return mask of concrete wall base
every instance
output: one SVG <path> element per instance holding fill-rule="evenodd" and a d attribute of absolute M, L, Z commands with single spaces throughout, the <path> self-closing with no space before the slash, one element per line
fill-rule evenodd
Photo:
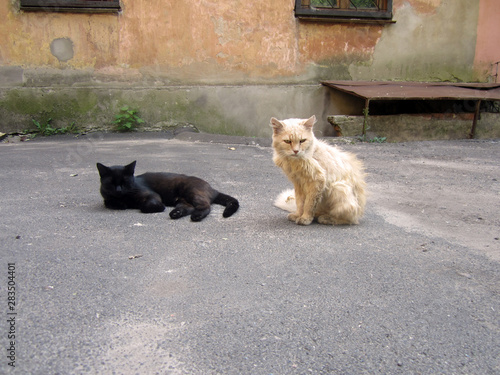
<path fill-rule="evenodd" d="M 367 122 L 366 140 L 385 138 L 390 142 L 425 140 L 440 140 L 463 139 L 468 138 L 472 127 L 473 118 L 472 114 L 419 114 L 411 115 L 369 116 Z M 337 115 L 328 117 L 329 122 L 339 135 L 350 137 L 361 136 L 363 131 L 364 116 L 348 116 Z M 492 113 L 482 113 L 476 127 L 475 138 L 500 138 L 500 114 Z"/>
<path fill-rule="evenodd" d="M 20 132 L 34 128 L 33 120 L 42 123 L 49 121 L 53 127 L 66 127 L 72 124 L 84 130 L 113 130 L 115 117 L 125 105 L 136 110 L 145 123 L 139 127 L 144 130 L 160 130 L 189 124 L 204 132 L 233 135 L 267 137 L 271 135 L 269 123 L 271 117 L 283 118 L 307 118 L 314 114 L 319 120 L 315 130 L 320 135 L 332 136 L 333 132 L 327 121 L 327 114 L 338 113 L 327 89 L 320 84 L 286 85 L 202 85 L 183 86 L 132 84 L 116 82 L 91 83 L 86 76 L 82 81 L 60 81 L 60 86 L 54 84 L 48 85 L 26 82 L 22 85 L 17 84 L 0 86 L 0 132 L 7 133 Z"/>

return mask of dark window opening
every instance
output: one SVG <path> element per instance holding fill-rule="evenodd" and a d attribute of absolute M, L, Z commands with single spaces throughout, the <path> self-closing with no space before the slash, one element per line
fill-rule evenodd
<path fill-rule="evenodd" d="M 392 0 L 295 0 L 295 15 L 300 18 L 325 19 L 351 21 L 355 20 L 374 21 L 392 21 Z"/>
<path fill-rule="evenodd" d="M 20 0 L 20 9 L 26 11 L 62 12 L 90 12 L 95 13 L 112 12 L 116 12 L 120 11 L 120 5 L 119 0 Z"/>

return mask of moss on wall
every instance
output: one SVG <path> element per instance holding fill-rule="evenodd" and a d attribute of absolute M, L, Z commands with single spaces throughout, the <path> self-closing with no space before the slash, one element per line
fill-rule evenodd
<path fill-rule="evenodd" d="M 45 123 L 51 120 L 54 125 L 58 127 L 65 126 L 72 123 L 77 123 L 88 124 L 102 116 L 102 103 L 94 91 L 87 89 L 81 89 L 77 90 L 67 89 L 34 89 L 16 88 L 6 92 L 0 101 L 0 112 L 4 120 L 0 129 L 3 132 L 17 132 L 32 128 L 33 126 L 32 120 Z"/>
<path fill-rule="evenodd" d="M 315 114 L 320 118 L 324 117 L 324 123 L 317 126 L 322 132 L 329 128 L 324 115 L 334 112 L 332 103 L 324 99 L 327 89 L 318 84 L 295 86 L 288 85 L 278 86 L 189 86 L 150 88 L 125 88 L 117 87 L 109 88 L 104 84 L 96 87 L 47 89 L 35 88 L 13 88 L 5 91 L 0 100 L 0 132 L 8 133 L 19 132 L 33 128 L 33 119 L 41 123 L 51 120 L 54 127 L 66 127 L 72 124 L 83 129 L 92 130 L 114 130 L 114 117 L 124 105 L 137 110 L 139 115 L 145 122 L 140 128 L 152 130 L 172 128 L 189 124 L 204 132 L 234 135 L 259 136 L 265 137 L 270 136 L 269 119 L 274 116 L 282 118 L 291 117 L 305 117 Z"/>

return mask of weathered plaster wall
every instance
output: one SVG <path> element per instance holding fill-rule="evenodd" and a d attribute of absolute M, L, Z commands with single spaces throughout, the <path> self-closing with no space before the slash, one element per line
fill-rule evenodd
<path fill-rule="evenodd" d="M 0 5 L 0 16 L 3 21 L 0 25 L 1 52 L 0 61 L 1 65 L 13 65 L 37 68 L 44 67 L 67 68 L 81 69 L 91 67 L 93 68 L 117 64 L 117 59 L 119 48 L 118 17 L 107 15 L 95 15 L 52 13 L 19 12 L 17 2 L 3 0 Z M 61 38 L 71 41 L 74 51 L 74 56 L 66 61 L 61 61 L 51 53 L 51 45 L 54 41 Z"/>
<path fill-rule="evenodd" d="M 477 36 L 476 52 L 475 55 L 474 65 L 477 71 L 481 72 L 481 76 L 488 76 L 489 80 L 494 81 L 497 72 L 495 63 L 500 61 L 500 33 L 499 4 L 498 0 L 481 0 L 480 3 Z"/>
<path fill-rule="evenodd" d="M 395 1 L 395 17 L 396 23 L 388 26 L 384 30 L 369 63 L 352 62 L 349 69 L 352 79 L 357 80 L 369 79 L 390 80 L 443 81 L 474 81 L 482 79 L 474 69 L 474 62 L 477 33 L 477 24 L 479 5 L 478 1 L 462 1 L 422 0 L 413 2 L 403 1 Z"/>
<path fill-rule="evenodd" d="M 124 11 L 120 21 L 121 63 L 154 75 L 159 72 L 183 82 L 231 82 L 235 80 L 245 81 L 291 75 L 296 71 L 297 55 L 295 46 L 293 9 L 292 1 L 286 0 L 256 3 L 241 0 L 233 1 L 195 1 L 187 2 L 156 0 L 149 0 L 146 8 L 143 1 L 124 1 Z M 149 9 L 157 9 L 152 13 Z"/>
<path fill-rule="evenodd" d="M 5 66 L 20 66 L 27 68 L 92 69 L 93 73 L 119 80 L 125 75 L 128 80 L 154 79 L 164 83 L 184 83 L 207 84 L 317 82 L 318 77 L 357 79 L 440 79 L 444 76 L 465 80 L 474 76 L 473 65 L 477 49 L 477 62 L 484 62 L 498 57 L 498 52 L 492 54 L 492 37 L 488 31 L 492 29 L 495 36 L 499 28 L 493 15 L 500 13 L 493 5 L 493 0 L 470 1 L 418 0 L 394 0 L 394 24 L 377 25 L 306 22 L 295 19 L 293 12 L 294 0 L 262 1 L 258 3 L 239 0 L 227 1 L 213 0 L 182 2 L 167 0 L 122 0 L 123 11 L 118 15 L 19 12 L 16 0 L 4 0 L 0 5 L 0 16 L 5 22 L 0 23 L 0 65 Z M 69 58 L 62 58 L 54 53 L 54 41 L 67 41 L 71 53 Z M 488 22 L 478 27 L 479 3 L 482 7 L 481 20 Z M 481 38 L 476 49 L 478 31 Z"/>
<path fill-rule="evenodd" d="M 301 117 L 316 114 L 320 120 L 319 131 L 329 135 L 330 129 L 326 115 L 357 112 L 359 104 L 320 86 L 318 82 L 323 79 L 432 80 L 487 80 L 487 74 L 483 67 L 493 57 L 485 53 L 493 42 L 476 43 L 476 36 L 484 37 L 485 30 L 478 27 L 478 16 L 488 17 L 500 11 L 491 8 L 493 0 L 479 0 L 487 6 L 479 11 L 479 2 L 435 0 L 394 0 L 395 24 L 349 24 L 306 22 L 296 19 L 293 14 L 294 0 L 249 2 L 241 0 L 195 0 L 188 2 L 169 0 L 121 0 L 123 11 L 119 14 L 83 14 L 19 12 L 19 0 L 0 0 L 0 94 L 0 131 L 23 130 L 31 125 L 31 119 L 51 118 L 57 123 L 66 125 L 74 121 L 85 127 L 108 126 L 122 104 L 136 107 L 149 125 L 191 123 L 206 131 L 222 131 L 233 134 L 265 135 L 269 133 L 268 121 L 269 117 Z"/>
<path fill-rule="evenodd" d="M 1 61 L 2 65 L 17 65 L 36 68 L 47 67 L 85 69 L 90 68 L 105 75 L 125 75 L 130 79 L 153 77 L 166 82 L 177 81 L 184 83 L 224 83 L 245 82 L 292 75 L 297 73 L 297 54 L 292 0 L 282 0 L 263 2 L 257 7 L 250 1 L 199 1 L 185 2 L 162 0 L 122 0 L 123 10 L 119 15 L 18 12 L 16 1 L 3 1 L 0 5 L 0 18 L 8 20 L 0 25 L 0 35 L 3 39 Z M 61 61 L 51 53 L 50 43 L 59 38 L 64 38 L 72 42 L 75 51 L 72 59 Z"/>

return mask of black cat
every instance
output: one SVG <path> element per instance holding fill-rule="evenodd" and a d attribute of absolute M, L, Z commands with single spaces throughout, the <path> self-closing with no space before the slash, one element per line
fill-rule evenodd
<path fill-rule="evenodd" d="M 164 212 L 166 206 L 172 206 L 176 207 L 169 214 L 172 219 L 177 219 L 190 214 L 193 221 L 200 221 L 210 213 L 212 202 L 225 206 L 223 217 L 228 218 L 240 208 L 238 200 L 228 195 L 221 193 L 214 189 L 205 181 L 196 177 L 172 173 L 158 173 L 150 172 L 134 177 L 136 161 L 128 165 L 107 167 L 100 163 L 96 163 L 100 175 L 101 183 L 100 191 L 106 207 L 112 209 L 139 209 L 144 213 Z"/>

